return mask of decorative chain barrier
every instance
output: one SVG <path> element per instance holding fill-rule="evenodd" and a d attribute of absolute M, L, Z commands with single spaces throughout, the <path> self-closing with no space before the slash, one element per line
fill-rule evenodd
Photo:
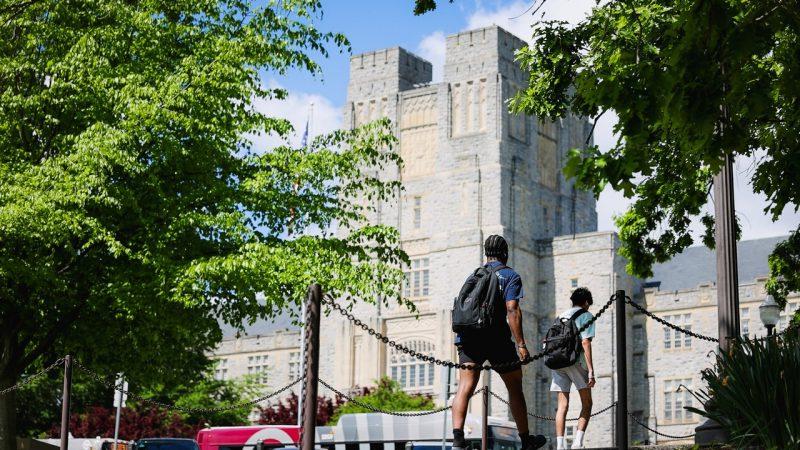
<path fill-rule="evenodd" d="M 189 413 L 214 413 L 224 411 L 248 408 L 251 408 L 266 400 L 279 395 L 293 387 L 306 377 L 302 376 L 294 380 L 283 387 L 271 393 L 246 402 L 226 406 L 211 408 L 195 408 L 185 407 L 153 400 L 123 389 L 116 383 L 92 371 L 77 361 L 73 360 L 73 365 L 96 381 L 116 391 L 121 391 L 129 397 L 147 404 L 157 407 Z"/>
<path fill-rule="evenodd" d="M 546 356 L 560 347 L 558 346 L 529 356 L 525 360 L 521 360 L 498 364 L 490 366 L 482 366 L 466 364 L 461 364 L 446 360 L 439 359 L 429 355 L 423 354 L 407 347 L 397 343 L 381 333 L 373 329 L 363 322 L 354 316 L 342 306 L 336 303 L 334 299 L 329 295 L 324 296 L 322 302 L 338 312 L 370 335 L 390 346 L 414 358 L 427 362 L 447 367 L 469 370 L 487 370 L 494 369 L 500 371 L 510 369 L 515 369 Z M 608 301 L 598 312 L 598 313 L 578 330 L 578 334 L 582 333 L 598 319 L 610 306 L 614 302 L 615 298 L 613 295 Z M 566 339 L 562 345 L 566 345 L 569 343 Z"/>
<path fill-rule="evenodd" d="M 376 413 L 405 417 L 412 417 L 425 416 L 440 413 L 451 409 L 452 405 L 446 406 L 431 410 L 423 411 L 405 412 L 389 411 L 364 403 L 341 391 L 335 388 L 325 381 L 319 378 L 319 383 L 326 387 L 337 395 L 356 405 Z M 474 396 L 483 392 L 488 388 L 484 387 L 475 391 L 472 396 Z"/>
<path fill-rule="evenodd" d="M 7 388 L 0 390 L 0 396 L 4 395 L 7 393 L 21 389 L 24 386 L 31 383 L 42 376 L 63 364 L 65 358 L 59 358 L 54 362 L 50 365 L 38 372 L 28 377 L 16 384 Z"/>
<path fill-rule="evenodd" d="M 626 295 L 625 302 L 647 316 L 655 320 L 672 329 L 701 340 L 718 343 L 720 341 L 716 338 L 702 335 L 685 329 L 669 322 L 652 313 L 634 301 Z"/>
<path fill-rule="evenodd" d="M 660 436 L 672 439 L 686 439 L 694 437 L 695 433 L 690 434 L 681 436 L 665 434 L 658 431 L 650 427 L 646 424 L 640 421 L 636 416 L 629 412 L 628 415 L 634 422 L 646 429 Z"/>
<path fill-rule="evenodd" d="M 680 327 L 665 320 L 657 316 L 632 300 L 630 297 L 626 296 L 626 303 L 630 305 L 642 313 L 668 327 L 687 335 L 703 340 L 711 342 L 718 343 L 720 339 L 698 334 Z M 796 325 L 791 324 L 782 331 L 769 336 L 753 337 L 750 341 L 761 341 L 776 338 L 785 334 L 798 327 Z"/>
<path fill-rule="evenodd" d="M 614 408 L 617 404 L 617 402 L 614 402 L 602 409 L 591 414 L 590 417 L 594 417 L 598 415 L 602 414 Z M 557 420 L 554 417 L 544 416 L 533 413 L 528 412 L 527 414 L 532 417 L 543 420 L 549 421 L 553 421 Z M 496 399 L 510 407 L 510 402 L 500 396 L 494 392 L 490 390 L 489 393 Z M 566 419 L 568 421 L 576 421 L 580 419 L 580 416 L 579 417 Z"/>

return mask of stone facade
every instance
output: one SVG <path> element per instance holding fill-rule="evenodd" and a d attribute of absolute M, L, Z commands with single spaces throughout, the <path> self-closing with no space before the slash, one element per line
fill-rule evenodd
<path fill-rule="evenodd" d="M 666 434 L 678 436 L 691 434 L 696 426 L 703 422 L 703 418 L 682 409 L 686 406 L 699 406 L 689 390 L 704 389 L 700 373 L 712 365 L 717 344 L 680 334 L 637 312 L 632 320 L 633 354 L 629 372 L 630 394 L 629 410 L 652 428 Z M 642 296 L 645 308 L 660 317 L 704 336 L 718 337 L 717 290 L 712 280 L 681 289 L 663 289 L 657 280 L 645 283 Z M 750 337 L 767 335 L 760 318 L 758 306 L 766 299 L 765 283 L 768 270 L 766 259 L 763 260 L 759 277 L 740 280 L 739 291 L 741 333 Z M 792 314 L 800 308 L 800 293 L 791 293 L 776 331 L 784 331 Z M 677 441 L 657 436 L 640 427 L 631 428 L 633 440 L 659 443 Z M 771 252 L 771 239 L 739 243 L 744 244 L 763 243 L 761 248 Z"/>
<path fill-rule="evenodd" d="M 510 264 L 521 274 L 527 294 L 522 304 L 525 332 L 529 337 L 536 336 L 542 312 L 535 291 L 539 268 L 536 242 L 558 235 L 596 230 L 597 220 L 593 196 L 577 190 L 560 172 L 568 149 L 586 145 L 591 126 L 584 120 L 572 116 L 556 122 L 537 121 L 534 117 L 509 114 L 507 103 L 525 84 L 528 77 L 514 62 L 514 52 L 524 45 L 524 41 L 495 26 L 448 36 L 443 82 L 431 84 L 431 64 L 399 47 L 352 56 L 344 123 L 350 128 L 380 117 L 390 117 L 399 140 L 399 151 L 405 162 L 404 169 L 380 174 L 383 178 L 402 180 L 404 191 L 393 201 L 379 205 L 370 220 L 399 228 L 403 247 L 412 260 L 406 294 L 419 308 L 419 318 L 398 307 L 357 306 L 354 313 L 395 340 L 423 347 L 440 358 L 456 359 L 449 319 L 452 299 L 467 275 L 483 261 L 482 242 L 489 234 L 503 234 L 510 243 Z M 342 387 L 369 384 L 382 375 L 394 376 L 412 391 L 428 393 L 443 403 L 444 373 L 440 368 L 415 366 L 348 324 L 331 316 L 324 321 L 325 335 L 335 334 L 343 340 L 331 341 L 322 353 L 335 356 L 325 375 Z M 492 414 L 507 415 L 505 405 L 496 401 L 492 403 Z M 490 382 L 493 390 L 504 392 L 501 380 L 495 376 Z M 533 389 L 532 377 L 527 377 L 528 388 Z M 479 412 L 479 402 L 474 402 L 473 411 Z"/>
<path fill-rule="evenodd" d="M 589 122 L 571 116 L 553 123 L 508 113 L 507 100 L 526 85 L 527 75 L 514 62 L 514 54 L 525 42 L 498 27 L 494 26 L 448 36 L 443 82 L 431 84 L 432 64 L 399 47 L 352 56 L 344 125 L 351 128 L 385 116 L 392 121 L 405 164 L 402 170 L 388 170 L 378 176 L 402 181 L 404 190 L 392 201 L 377 205 L 369 221 L 395 226 L 400 232 L 402 246 L 411 258 L 404 294 L 419 308 L 416 314 L 394 305 L 357 304 L 352 314 L 396 341 L 442 359 L 457 359 L 450 324 L 451 303 L 466 276 L 483 261 L 482 242 L 490 234 L 503 234 L 510 244 L 510 265 L 521 274 L 525 295 L 521 303 L 525 336 L 533 353 L 556 315 L 570 306 L 569 294 L 578 285 L 593 291 L 596 312 L 618 288 L 654 311 L 684 321 L 698 332 L 715 336 L 715 293 L 711 283 L 680 292 L 663 292 L 626 274 L 617 236 L 611 232 L 597 232 L 596 202 L 590 193 L 579 191 L 561 172 L 568 150 L 591 143 Z M 663 351 L 664 330 L 628 308 L 630 410 L 663 432 L 683 435 L 696 425 L 697 417 L 675 416 L 676 396 L 667 396 L 673 404 L 672 419 L 664 419 L 664 392 L 681 384 L 699 386 L 699 373 L 710 361 L 705 355 L 713 346 L 696 341 Z M 322 317 L 320 377 L 343 389 L 369 385 L 384 375 L 398 380 L 407 391 L 431 394 L 438 404 L 446 403 L 444 370 L 400 355 L 335 314 Z M 276 388 L 290 381 L 289 362 L 300 348 L 297 330 L 277 332 L 268 336 L 226 340 L 214 355 L 227 361 L 227 376 L 246 375 L 249 358 L 259 354 L 269 356 L 268 384 Z M 597 387 L 592 391 L 596 410 L 616 400 L 614 311 L 611 307 L 597 323 L 593 345 Z M 550 372 L 539 362 L 523 367 L 529 411 L 552 417 L 555 412 L 555 396 L 549 392 Z M 599 447 L 611 445 L 615 430 L 612 412 L 592 419 L 585 445 Z M 763 283 L 743 281 L 742 308 L 749 308 L 751 330 L 757 333 L 757 305 L 763 298 Z M 553 422 L 531 420 L 532 430 L 553 436 Z M 634 425 L 630 429 L 632 441 L 657 441 Z M 508 417 L 506 405 L 492 399 L 490 414 Z M 502 382 L 495 374 L 487 382 L 493 391 L 506 395 Z M 574 392 L 569 417 L 576 416 L 581 405 Z M 471 412 L 481 413 L 480 401 L 473 401 Z M 457 381 L 452 373 L 451 393 Z"/>

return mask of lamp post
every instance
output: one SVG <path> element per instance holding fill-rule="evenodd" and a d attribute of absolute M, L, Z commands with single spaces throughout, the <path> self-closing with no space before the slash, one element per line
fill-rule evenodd
<path fill-rule="evenodd" d="M 781 308 L 779 306 L 775 301 L 772 295 L 768 295 L 764 301 L 759 307 L 760 318 L 767 330 L 767 335 L 771 337 L 774 333 L 774 328 L 778 322 Z"/>

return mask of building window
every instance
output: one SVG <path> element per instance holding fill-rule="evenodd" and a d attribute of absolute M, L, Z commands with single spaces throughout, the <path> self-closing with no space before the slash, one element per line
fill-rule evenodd
<path fill-rule="evenodd" d="M 421 204 L 422 198 L 419 196 L 414 197 L 413 212 L 414 228 L 418 230 L 421 226 Z"/>
<path fill-rule="evenodd" d="M 676 348 L 691 348 L 692 344 L 692 337 L 678 330 L 674 330 L 666 326 L 663 327 L 664 335 L 664 349 Z M 664 320 L 680 327 L 688 331 L 692 331 L 691 314 L 682 314 L 684 315 L 663 316 Z"/>
<path fill-rule="evenodd" d="M 741 332 L 743 336 L 748 337 L 749 335 L 749 308 L 742 308 L 740 313 L 741 323 Z"/>
<path fill-rule="evenodd" d="M 435 367 L 433 363 L 427 363 L 423 361 L 412 357 L 392 347 L 389 357 L 388 366 L 389 375 L 392 379 L 399 383 L 404 390 L 419 391 L 432 390 L 434 383 L 434 379 Z M 404 342 L 403 345 L 422 354 L 429 355 L 433 355 L 435 348 L 431 342 L 424 340 L 417 339 Z"/>
<path fill-rule="evenodd" d="M 253 377 L 255 382 L 265 384 L 267 383 L 267 376 L 269 359 L 268 355 L 256 355 L 254 356 L 249 356 L 248 359 L 247 374 Z"/>
<path fill-rule="evenodd" d="M 800 303 L 788 303 L 784 311 L 780 313 L 780 317 L 776 332 L 777 331 L 782 331 L 786 329 L 790 322 L 794 314 L 794 312 L 800 309 Z"/>
<path fill-rule="evenodd" d="M 683 314 L 683 328 L 688 331 L 692 330 L 691 318 L 691 314 Z M 690 335 L 682 333 L 684 341 L 684 348 L 691 348 L 692 342 L 692 338 Z"/>
<path fill-rule="evenodd" d="M 300 352 L 291 352 L 289 359 L 289 375 L 290 381 L 297 380 L 300 376 L 301 361 L 300 360 Z"/>
<path fill-rule="evenodd" d="M 572 289 L 573 288 L 577 288 L 578 286 L 578 278 L 572 278 L 570 281 Z"/>
<path fill-rule="evenodd" d="M 663 397 L 664 399 L 664 420 L 668 422 L 688 422 L 693 420 L 693 414 L 684 408 L 693 406 L 693 397 L 690 391 L 692 388 L 692 379 L 677 379 L 675 380 L 665 380 Z"/>
<path fill-rule="evenodd" d="M 224 358 L 217 359 L 217 364 L 214 371 L 214 378 L 217 380 L 227 380 L 227 374 L 228 360 Z"/>
<path fill-rule="evenodd" d="M 411 299 L 422 299 L 428 297 L 429 293 L 429 284 L 430 280 L 429 267 L 429 258 L 416 258 L 411 260 L 410 269 L 405 272 L 404 291 L 404 297 Z"/>

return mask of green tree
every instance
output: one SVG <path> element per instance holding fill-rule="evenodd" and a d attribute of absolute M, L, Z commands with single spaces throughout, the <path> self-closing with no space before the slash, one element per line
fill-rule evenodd
<path fill-rule="evenodd" d="M 243 403 L 258 397 L 271 388 L 258 385 L 251 379 L 215 380 L 210 372 L 205 372 L 199 380 L 192 378 L 191 382 L 175 386 L 154 386 L 144 390 L 134 385 L 130 386 L 131 391 L 149 399 L 186 408 L 213 409 Z M 59 405 L 63 380 L 61 373 L 55 371 L 28 384 L 18 391 L 17 404 L 18 420 L 17 435 L 27 437 L 58 437 L 61 413 Z M 85 437 L 112 437 L 115 412 L 113 406 L 114 393 L 111 387 L 77 370 L 72 379 L 72 417 L 111 416 L 96 423 L 100 428 L 105 427 L 102 432 L 83 430 Z M 249 423 L 248 417 L 251 409 L 246 407 L 205 413 L 190 413 L 179 411 L 166 411 L 178 415 L 182 423 L 194 428 L 201 428 L 207 424 L 215 426 L 243 425 Z M 121 418 L 128 423 L 135 421 L 128 414 L 144 414 L 151 410 L 162 411 L 150 404 L 129 396 Z M 71 434 L 78 436 L 74 429 Z"/>
<path fill-rule="evenodd" d="M 512 110 L 554 119 L 570 113 L 596 118 L 610 110 L 620 118 L 615 128 L 620 137 L 612 149 L 602 153 L 596 146 L 571 152 L 564 172 L 598 195 L 607 184 L 635 200 L 627 212 L 616 218 L 629 272 L 643 278 L 651 275 L 652 264 L 665 261 L 694 242 L 689 230 L 693 218 L 699 218 L 707 229 L 702 242 L 713 248 L 714 217 L 700 214 L 709 197 L 713 176 L 718 173 L 727 156 L 757 156 L 749 183 L 769 200 L 763 211 L 776 221 L 788 207 L 796 211 L 800 201 L 800 184 L 794 182 L 800 172 L 800 141 L 796 132 L 800 121 L 796 76 L 800 75 L 800 54 L 796 52 L 800 29 L 797 2 L 730 0 L 621 0 L 598 5 L 587 18 L 574 26 L 552 20 L 535 25 L 532 45 L 521 50 L 517 58 L 530 73 L 529 86 L 512 101 Z M 793 232 L 795 243 L 770 257 L 771 277 L 767 289 L 782 303 L 788 291 L 800 289 L 798 230 Z"/>
<path fill-rule="evenodd" d="M 763 211 L 775 221 L 789 208 L 796 212 L 800 203 L 800 141 L 796 132 L 800 123 L 797 78 L 800 73 L 800 18 L 798 2 L 735 0 L 620 0 L 598 4 L 585 19 L 574 26 L 558 21 L 544 21 L 533 26 L 532 44 L 519 52 L 518 60 L 530 73 L 529 86 L 512 100 L 511 111 L 555 119 L 572 113 L 597 119 L 610 110 L 620 118 L 614 129 L 620 135 L 614 147 L 604 153 L 596 146 L 584 150 L 572 149 L 564 171 L 580 185 L 598 195 L 608 185 L 634 200 L 628 211 L 616 218 L 629 272 L 640 277 L 651 276 L 653 263 L 666 261 L 693 243 L 689 225 L 698 217 L 706 229 L 702 243 L 714 247 L 714 217 L 701 213 L 708 200 L 712 182 L 727 157 L 755 157 L 750 182 L 754 190 L 769 199 Z M 789 291 L 800 291 L 800 226 L 769 257 L 771 275 L 766 288 L 782 306 Z M 434 0 L 415 0 L 415 12 L 419 14 L 437 8 Z"/>
<path fill-rule="evenodd" d="M 428 396 L 417 394 L 411 395 L 402 390 L 399 384 L 390 378 L 383 377 L 376 382 L 377 386 L 373 388 L 364 388 L 361 394 L 352 398 L 359 402 L 373 407 L 388 411 L 425 411 L 434 409 L 435 405 L 432 399 Z M 336 424 L 343 414 L 365 413 L 373 411 L 348 401 L 336 409 L 334 414 L 330 419 L 329 424 Z"/>
<path fill-rule="evenodd" d="M 207 371 L 202 379 L 166 388 L 162 386 L 156 386 L 143 393 L 143 397 L 187 409 L 204 409 L 209 410 L 243 403 L 259 397 L 274 387 L 259 384 L 251 377 L 228 380 L 219 380 L 214 378 L 212 371 Z M 249 417 L 252 407 L 240 408 L 209 412 L 178 412 L 185 422 L 190 425 L 202 427 L 206 424 L 213 426 L 229 426 L 250 424 Z M 132 405 L 147 406 L 145 402 L 135 400 Z"/>
<path fill-rule="evenodd" d="M 287 121 L 256 108 L 257 101 L 286 98 L 287 92 L 262 85 L 261 73 L 280 74 L 295 70 L 320 73 L 312 55 L 327 56 L 328 49 L 349 50 L 346 37 L 316 28 L 321 8 L 317 0 L 276 0 L 255 5 L 246 0 L 78 0 L 0 0 L 0 390 L 11 385 L 38 366 L 68 352 L 99 373 L 124 372 L 132 386 L 178 385 L 200 379 L 209 362 L 204 355 L 221 339 L 219 320 L 236 325 L 271 316 L 304 298 L 308 284 L 317 280 L 334 296 L 346 291 L 359 299 L 400 299 L 401 264 L 408 259 L 399 247 L 396 229 L 364 225 L 365 207 L 354 197 L 389 198 L 400 186 L 363 175 L 399 163 L 387 121 L 319 137 L 306 148 L 265 148 L 260 139 L 269 135 L 287 138 L 293 130 Z M 15 395 L 0 395 L 0 450 L 14 449 Z"/>

